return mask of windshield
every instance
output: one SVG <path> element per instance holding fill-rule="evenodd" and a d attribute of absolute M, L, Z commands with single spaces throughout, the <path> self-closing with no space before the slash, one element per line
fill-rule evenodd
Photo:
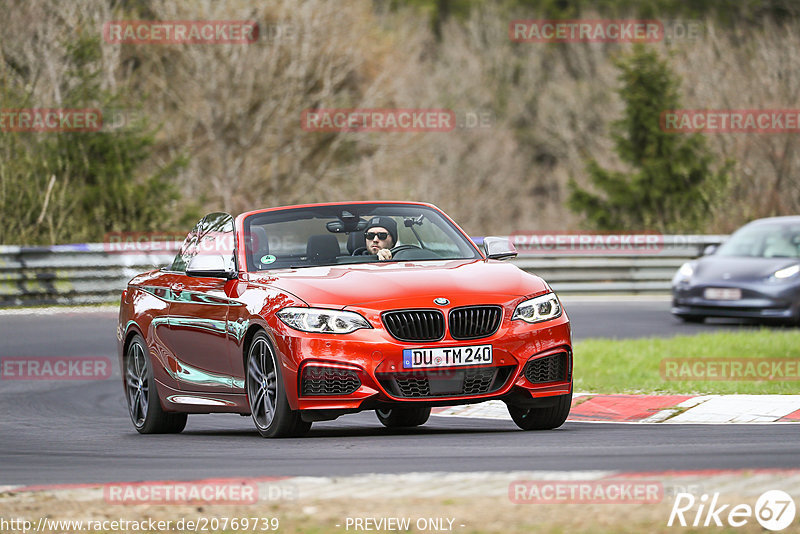
<path fill-rule="evenodd" d="M 460 231 L 437 211 L 425 206 L 375 203 L 346 205 L 318 206 L 271 211 L 250 216 L 244 222 L 246 241 L 245 248 L 248 270 L 255 271 L 313 266 L 379 262 L 379 256 L 367 249 L 367 231 L 375 228 L 386 237 L 386 230 L 397 236 L 390 248 L 392 255 L 391 261 L 425 261 L 482 258 L 473 243 L 464 237 Z"/>
<path fill-rule="evenodd" d="M 755 225 L 748 225 L 734 233 L 728 241 L 721 245 L 716 255 L 723 256 L 773 258 L 800 258 L 800 223 L 763 223 Z"/>

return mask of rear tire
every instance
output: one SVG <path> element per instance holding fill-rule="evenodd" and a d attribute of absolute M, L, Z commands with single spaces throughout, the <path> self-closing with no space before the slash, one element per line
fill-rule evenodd
<path fill-rule="evenodd" d="M 700 324 L 704 322 L 705 318 L 704 316 L 688 315 L 682 315 L 678 317 L 685 323 Z"/>
<path fill-rule="evenodd" d="M 413 427 L 423 425 L 429 418 L 431 411 L 430 407 L 425 406 L 423 407 L 394 407 L 376 410 L 376 414 L 380 422 L 386 427 L 391 428 Z"/>
<path fill-rule="evenodd" d="M 144 339 L 137 333 L 131 340 L 126 350 L 125 363 L 125 386 L 126 398 L 132 422 L 137 431 L 142 434 L 179 433 L 184 429 L 187 422 L 187 414 L 165 412 L 162 407 L 153 373 L 152 363 Z"/>
<path fill-rule="evenodd" d="M 513 420 L 518 427 L 524 430 L 550 430 L 561 426 L 567 418 L 571 407 L 572 393 L 565 395 L 561 395 L 557 397 L 554 406 L 543 408 L 524 408 L 512 405 L 507 405 L 508 410 Z"/>
<path fill-rule="evenodd" d="M 311 423 L 302 420 L 299 411 L 290 408 L 287 398 L 281 368 L 275 353 L 265 333 L 261 331 L 255 335 L 248 350 L 248 356 L 246 362 L 246 388 L 248 401 L 255 426 L 260 435 L 265 438 L 274 438 L 302 436 L 310 429 Z"/>

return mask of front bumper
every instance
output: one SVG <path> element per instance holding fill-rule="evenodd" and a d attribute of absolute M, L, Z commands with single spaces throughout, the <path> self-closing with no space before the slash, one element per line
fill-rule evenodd
<path fill-rule="evenodd" d="M 396 341 L 379 328 L 361 330 L 344 336 L 307 334 L 286 328 L 275 341 L 283 362 L 283 370 L 290 407 L 301 410 L 332 410 L 344 412 L 372 409 L 390 404 L 405 404 L 445 406 L 508 398 L 522 400 L 568 394 L 572 391 L 572 353 L 569 320 L 563 315 L 553 321 L 532 325 L 518 321 L 506 321 L 494 335 L 480 339 L 457 341 L 446 336 L 442 341 L 413 343 Z M 440 367 L 412 370 L 403 368 L 403 350 L 411 348 L 446 347 L 459 347 L 492 344 L 493 360 L 491 365 Z M 336 381 L 336 388 L 327 389 L 323 382 L 325 378 Z M 309 385 L 309 377 L 315 381 Z"/>
<path fill-rule="evenodd" d="M 729 282 L 720 283 L 712 282 L 674 285 L 671 313 L 677 316 L 737 318 L 759 319 L 794 320 L 800 316 L 800 287 L 795 284 L 773 284 L 775 285 Z M 741 298 L 736 300 L 713 300 L 705 297 L 705 290 L 710 288 L 741 289 Z"/>

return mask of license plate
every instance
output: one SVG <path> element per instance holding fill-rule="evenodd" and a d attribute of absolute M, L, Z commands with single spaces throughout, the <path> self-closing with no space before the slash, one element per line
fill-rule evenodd
<path fill-rule="evenodd" d="M 704 292 L 704 298 L 708 300 L 737 300 L 741 299 L 741 289 L 735 288 L 707 288 Z"/>
<path fill-rule="evenodd" d="M 444 347 L 403 349 L 403 369 L 414 369 L 434 367 L 452 367 L 489 364 L 493 363 L 492 350 L 492 345 L 480 345 L 476 346 Z"/>

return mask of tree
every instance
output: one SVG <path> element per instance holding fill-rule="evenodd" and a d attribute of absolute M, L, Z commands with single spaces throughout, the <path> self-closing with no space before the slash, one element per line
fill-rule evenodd
<path fill-rule="evenodd" d="M 119 89 L 114 90 L 104 78 L 102 45 L 97 33 L 77 31 L 63 22 L 62 17 L 82 21 L 90 28 L 91 8 L 78 6 L 65 14 L 44 3 L 28 5 L 31 26 L 16 31 L 30 31 L 32 35 L 27 40 L 0 36 L 0 96 L 5 109 L 53 108 L 98 110 L 105 121 L 99 131 L 35 132 L 2 131 L 0 137 L 0 212 L 4 221 L 0 228 L 0 243 L 41 244 L 103 240 L 106 233 L 113 231 L 164 231 L 179 218 L 187 202 L 177 205 L 178 191 L 173 180 L 185 160 L 180 155 L 154 165 L 151 161 L 156 132 L 144 119 L 128 121 L 120 125 L 107 124 L 109 110 L 121 110 L 134 117 L 142 115 Z"/>
<path fill-rule="evenodd" d="M 571 210 L 585 215 L 589 224 L 598 230 L 644 229 L 665 232 L 702 231 L 710 213 L 710 207 L 723 191 L 731 163 L 727 162 L 717 170 L 712 169 L 713 160 L 702 136 L 662 132 L 659 121 L 662 111 L 680 108 L 678 93 L 680 81 L 670 70 L 666 61 L 659 58 L 657 53 L 637 44 L 632 52 L 616 61 L 616 65 L 621 71 L 619 78 L 622 84 L 619 94 L 625 104 L 624 117 L 612 124 L 612 134 L 620 160 L 633 170 L 629 173 L 604 169 L 594 160 L 588 161 L 587 170 L 591 183 L 599 194 L 580 187 L 573 178 L 569 181 L 570 195 L 567 203 Z"/>

